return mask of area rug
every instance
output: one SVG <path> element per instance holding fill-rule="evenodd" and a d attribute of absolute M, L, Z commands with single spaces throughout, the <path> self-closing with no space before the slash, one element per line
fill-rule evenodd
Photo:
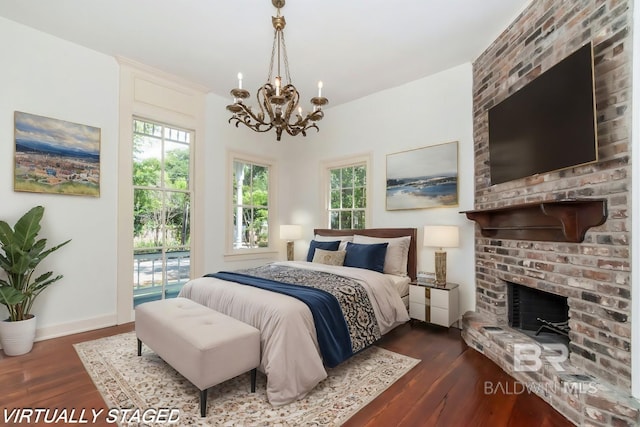
<path fill-rule="evenodd" d="M 258 372 L 256 393 L 250 393 L 250 379 L 248 373 L 213 387 L 208 391 L 207 418 L 199 417 L 199 394 L 197 389 L 147 347 L 143 345 L 143 356 L 138 358 L 135 333 L 131 332 L 74 345 L 79 356 L 109 408 L 137 409 L 142 412 L 148 409 L 169 408 L 179 409 L 179 422 L 173 425 L 191 426 L 339 426 L 390 386 L 420 361 L 415 359 L 373 346 L 359 353 L 337 367 L 328 370 L 328 377 L 312 390 L 305 398 L 284 406 L 274 407 L 268 403 L 266 396 L 266 376 Z M 126 421 L 120 425 L 127 426 L 139 425 Z"/>

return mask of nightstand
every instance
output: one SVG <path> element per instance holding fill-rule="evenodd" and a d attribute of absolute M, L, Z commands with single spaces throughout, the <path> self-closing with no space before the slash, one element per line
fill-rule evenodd
<path fill-rule="evenodd" d="M 446 286 L 437 286 L 432 283 L 425 283 L 411 282 L 409 288 L 409 313 L 411 318 L 443 326 L 448 327 L 457 321 L 459 316 L 459 285 L 454 283 L 447 283 Z"/>

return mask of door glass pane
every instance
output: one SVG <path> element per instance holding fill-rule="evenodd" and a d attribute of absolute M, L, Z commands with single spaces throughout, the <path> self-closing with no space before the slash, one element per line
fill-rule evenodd
<path fill-rule="evenodd" d="M 165 294 L 165 298 L 173 298 L 177 296 L 182 287 L 190 278 L 190 252 L 188 247 L 177 248 L 169 248 L 166 254 L 166 270 L 167 280 Z"/>
<path fill-rule="evenodd" d="M 167 239 L 166 244 L 169 246 L 179 246 L 181 247 L 189 245 L 190 225 L 190 197 L 188 193 L 180 192 L 166 192 L 166 219 L 165 226 Z"/>
<path fill-rule="evenodd" d="M 163 285 L 163 273 L 162 254 L 159 250 L 145 249 L 134 249 L 134 304 L 146 301 L 156 300 L 161 298 Z"/>
<path fill-rule="evenodd" d="M 189 149 L 183 144 L 166 141 L 165 144 L 165 163 L 164 174 L 165 186 L 168 188 L 185 190 L 188 189 L 189 183 L 189 166 L 190 156 Z"/>
<path fill-rule="evenodd" d="M 161 184 L 161 168 L 162 154 L 161 150 L 162 144 L 160 139 L 146 136 L 134 135 L 134 142 L 133 171 L 133 186 L 159 187 Z"/>
<path fill-rule="evenodd" d="M 161 247 L 164 241 L 163 216 L 162 208 L 163 204 L 163 194 L 159 191 L 143 189 L 134 189 L 134 249 L 157 248 Z"/>

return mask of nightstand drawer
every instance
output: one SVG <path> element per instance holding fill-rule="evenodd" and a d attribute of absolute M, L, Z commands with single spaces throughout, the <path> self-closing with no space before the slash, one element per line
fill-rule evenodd
<path fill-rule="evenodd" d="M 409 301 L 412 302 L 424 304 L 430 300 L 431 289 L 426 287 L 418 286 L 409 286 Z"/>
<path fill-rule="evenodd" d="M 431 305 L 434 307 L 438 307 L 447 310 L 449 309 L 449 291 L 441 289 L 431 289 Z"/>
<path fill-rule="evenodd" d="M 449 311 L 445 309 L 432 306 L 430 312 L 430 322 L 438 325 L 448 327 L 450 326 L 449 317 Z"/>
<path fill-rule="evenodd" d="M 422 303 L 422 304 L 414 302 L 410 302 L 409 307 L 409 313 L 411 318 L 416 319 L 423 321 L 428 321 L 429 317 L 429 306 Z"/>

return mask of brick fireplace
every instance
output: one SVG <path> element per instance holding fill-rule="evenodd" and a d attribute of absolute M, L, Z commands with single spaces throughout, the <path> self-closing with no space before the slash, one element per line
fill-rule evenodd
<path fill-rule="evenodd" d="M 493 360 L 518 380 L 526 383 L 533 381 L 549 385 L 570 384 L 570 387 L 544 387 L 537 393 L 574 423 L 581 425 L 640 425 L 640 403 L 631 397 L 630 254 L 629 240 L 630 234 L 631 166 L 629 162 L 631 123 L 631 0 L 571 0 L 563 1 L 535 0 L 473 64 L 473 104 L 475 167 L 475 210 L 480 211 L 548 201 L 571 199 L 604 199 L 607 207 L 606 221 L 587 230 L 582 241 L 535 240 L 519 236 L 487 237 L 476 227 L 475 255 L 476 269 L 476 311 L 466 313 L 463 319 L 463 337 L 468 344 Z M 487 110 L 589 41 L 593 41 L 594 51 L 599 162 L 491 186 L 490 182 Z M 560 365 L 546 364 L 538 371 L 514 371 L 514 348 L 536 342 L 531 337 L 509 326 L 508 283 L 567 297 L 570 357 Z M 542 348 L 540 358 L 554 358 L 554 351 Z"/>

